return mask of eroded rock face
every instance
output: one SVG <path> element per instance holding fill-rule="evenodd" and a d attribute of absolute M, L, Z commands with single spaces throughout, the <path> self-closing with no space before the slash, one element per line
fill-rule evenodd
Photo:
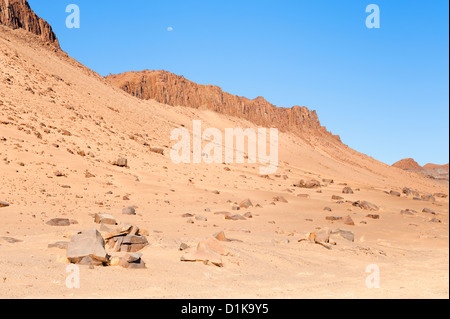
<path fill-rule="evenodd" d="M 40 37 L 45 42 L 51 43 L 59 48 L 59 42 L 51 27 L 47 22 L 36 15 L 30 7 L 27 0 L 0 0 L 0 25 L 3 25 L 13 29 L 23 29 Z"/>
<path fill-rule="evenodd" d="M 340 141 L 339 137 L 327 132 L 325 127 L 321 126 L 316 112 L 309 110 L 305 107 L 295 106 L 291 108 L 279 108 L 271 104 L 262 97 L 258 97 L 253 100 L 223 92 L 220 87 L 208 85 L 199 85 L 180 76 L 164 71 L 154 71 L 146 70 L 141 72 L 130 72 L 106 77 L 112 84 L 132 95 L 145 100 L 153 99 L 161 103 L 173 106 L 185 106 L 198 109 L 205 108 L 220 113 L 245 119 L 264 127 L 276 127 L 283 131 L 290 131 L 299 133 L 310 131 L 331 136 Z"/>

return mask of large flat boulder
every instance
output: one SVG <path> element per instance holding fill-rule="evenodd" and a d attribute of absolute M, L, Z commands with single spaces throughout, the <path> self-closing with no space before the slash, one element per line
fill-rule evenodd
<path fill-rule="evenodd" d="M 103 238 L 99 232 L 95 229 L 85 231 L 81 232 L 73 236 L 67 248 L 67 259 L 72 263 L 79 263 L 83 260 L 85 261 L 88 259 L 84 257 L 90 257 L 94 262 L 109 263 L 109 257 L 105 249 L 105 243 Z"/>

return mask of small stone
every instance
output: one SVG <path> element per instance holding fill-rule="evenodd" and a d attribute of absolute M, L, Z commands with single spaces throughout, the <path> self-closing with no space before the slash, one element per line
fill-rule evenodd
<path fill-rule="evenodd" d="M 288 203 L 288 202 L 285 198 L 281 196 L 276 196 L 278 197 L 275 197 L 274 196 L 273 201 L 277 202 Z"/>
<path fill-rule="evenodd" d="M 328 216 L 327 215 L 326 220 L 332 221 L 336 221 L 343 220 L 343 218 L 339 216 Z"/>
<path fill-rule="evenodd" d="M 241 215 L 237 214 L 235 215 L 225 215 L 225 219 L 230 220 L 235 220 L 233 221 L 242 220 L 246 220 L 246 218 Z"/>
<path fill-rule="evenodd" d="M 125 158 L 120 158 L 114 162 L 113 165 L 121 167 L 125 167 L 129 166 L 127 164 L 127 159 Z"/>
<path fill-rule="evenodd" d="M 127 215 L 136 215 L 135 208 L 131 206 L 126 208 L 125 207 L 122 211 L 122 214 Z"/>
<path fill-rule="evenodd" d="M 56 242 L 52 244 L 48 244 L 48 248 L 55 248 L 67 250 L 69 243 L 70 242 L 59 241 L 61 242 Z"/>
<path fill-rule="evenodd" d="M 344 221 L 344 224 L 351 226 L 354 226 L 355 224 L 351 217 L 349 216 L 347 216 Z"/>
<path fill-rule="evenodd" d="M 253 207 L 253 205 L 250 199 L 245 199 L 247 200 L 243 200 L 239 205 L 241 208 L 245 208 L 247 209 L 251 207 Z"/>
<path fill-rule="evenodd" d="M 8 204 L 10 203 L 3 202 L 5 201 L 0 201 L 0 208 L 5 207 L 11 206 Z"/>
<path fill-rule="evenodd" d="M 351 187 L 345 187 L 342 191 L 342 193 L 347 194 L 352 194 L 354 193 Z"/>
<path fill-rule="evenodd" d="M 352 242 L 354 242 L 354 233 L 351 231 L 344 230 L 340 229 L 335 230 L 331 231 L 331 235 L 337 235 L 342 237 Z"/>
<path fill-rule="evenodd" d="M 436 215 L 436 213 L 430 209 L 428 208 L 424 208 L 422 212 L 424 213 L 433 214 L 431 215 Z"/>
<path fill-rule="evenodd" d="M 55 218 L 50 220 L 45 224 L 52 226 L 69 226 L 71 225 L 71 221 L 69 219 L 63 218 Z"/>
<path fill-rule="evenodd" d="M 207 217 L 200 215 L 199 215 L 195 217 L 196 220 L 201 221 L 205 221 L 206 222 L 207 221 Z"/>
<path fill-rule="evenodd" d="M 400 197 L 401 196 L 400 192 L 395 191 L 391 190 L 389 194 L 392 196 Z"/>
<path fill-rule="evenodd" d="M 245 218 L 253 218 L 252 213 L 250 212 L 248 212 L 243 215 Z"/>
<path fill-rule="evenodd" d="M 374 204 L 367 201 L 358 201 L 353 203 L 353 206 L 358 207 L 365 210 L 378 211 L 379 209 L 379 207 Z"/>
<path fill-rule="evenodd" d="M 185 243 L 182 242 L 180 245 L 179 250 L 182 251 L 188 249 L 190 246 Z"/>
<path fill-rule="evenodd" d="M 368 214 L 366 217 L 368 218 L 375 219 L 375 220 L 380 219 L 380 215 L 376 214 Z"/>
<path fill-rule="evenodd" d="M 344 198 L 340 196 L 336 195 L 333 195 L 332 198 L 332 200 L 343 200 Z"/>
<path fill-rule="evenodd" d="M 116 225 L 117 223 L 115 217 L 109 214 L 103 213 L 96 213 L 95 216 L 95 223 L 100 224 L 112 225 Z"/>

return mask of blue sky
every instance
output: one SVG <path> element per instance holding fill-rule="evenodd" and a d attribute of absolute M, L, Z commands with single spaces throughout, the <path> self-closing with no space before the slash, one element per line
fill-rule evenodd
<path fill-rule="evenodd" d="M 304 106 L 317 111 L 322 124 L 335 134 L 339 134 L 344 143 L 361 152 L 389 164 L 406 157 L 413 157 L 422 165 L 430 162 L 444 164 L 449 162 L 449 5 L 447 0 L 418 1 L 414 0 L 281 0 L 277 1 L 251 0 L 137 0 L 128 2 L 99 0 L 28 0 L 33 10 L 51 24 L 59 39 L 62 49 L 74 58 L 102 75 L 149 69 L 164 69 L 201 84 L 213 84 L 230 93 L 251 98 L 262 96 L 279 107 Z M 70 3 L 80 6 L 81 29 L 67 29 L 65 23 L 67 15 L 65 9 Z M 365 24 L 367 4 L 379 5 L 381 29 L 368 29 Z"/>

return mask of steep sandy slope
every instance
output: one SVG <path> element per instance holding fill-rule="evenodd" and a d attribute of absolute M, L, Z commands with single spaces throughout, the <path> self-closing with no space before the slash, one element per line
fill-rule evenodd
<path fill-rule="evenodd" d="M 204 128 L 256 127 L 252 122 L 208 110 L 166 105 L 132 97 L 61 52 L 47 47 L 40 38 L 25 31 L 0 26 L 0 201 L 8 203 L 8 207 L 0 207 L 0 297 L 138 297 L 207 297 L 267 297 L 271 298 L 328 297 L 448 297 L 448 198 L 437 197 L 434 203 L 385 194 L 391 190 L 400 191 L 406 186 L 422 194 L 448 193 L 448 183 L 426 179 L 388 166 L 348 148 L 330 135 L 314 134 L 299 136 L 288 132 L 280 134 L 280 166 L 277 174 L 265 177 L 259 174 L 259 164 L 173 164 L 169 156 L 171 130 L 183 126 L 191 130 L 193 120 L 201 120 Z M 114 267 L 81 268 L 81 289 L 66 289 L 65 251 L 46 247 L 50 243 L 69 239 L 75 232 L 97 227 L 91 214 L 107 211 L 121 221 L 134 223 L 147 230 L 150 245 L 142 251 L 148 269 L 135 271 Z M 200 240 L 223 229 L 228 237 L 240 240 L 225 243 L 231 254 L 223 257 L 224 267 L 181 262 L 180 242 L 185 242 L 193 249 Z M 308 233 L 324 227 L 348 229 L 355 234 L 355 242 L 341 242 L 331 250 L 297 241 Z M 254 218 L 238 221 L 227 220 L 213 212 L 232 211 L 229 201 L 238 203 L 247 198 L 263 207 L 251 209 Z M 368 289 L 365 284 L 368 264 L 380 265 L 382 280 L 380 289 Z M 292 187 L 298 180 L 334 178 L 334 184 L 325 183 L 319 190 Z M 370 213 L 350 204 L 358 200 L 369 200 L 380 207 L 378 220 L 365 217 Z M 58 217 L 74 219 L 78 224 L 62 227 L 49 226 L 45 222 Z M 329 216 L 352 216 L 355 226 L 325 219 Z M 186 213 L 206 216 L 208 221 L 196 220 L 190 224 L 181 215 Z M 127 157 L 129 168 L 122 168 L 110 164 L 119 157 Z M 122 207 L 136 206 L 137 216 L 122 215 Z M 355 194 L 342 194 L 343 182 L 354 188 Z M 164 148 L 165 156 L 151 152 L 150 147 Z M 332 200 L 331 195 L 339 195 L 350 202 Z M 400 214 L 405 208 L 418 211 L 411 215 Z M 426 206 L 436 214 L 421 213 Z M 282 195 L 288 203 L 273 200 Z M 296 196 L 306 193 L 310 198 Z"/>

